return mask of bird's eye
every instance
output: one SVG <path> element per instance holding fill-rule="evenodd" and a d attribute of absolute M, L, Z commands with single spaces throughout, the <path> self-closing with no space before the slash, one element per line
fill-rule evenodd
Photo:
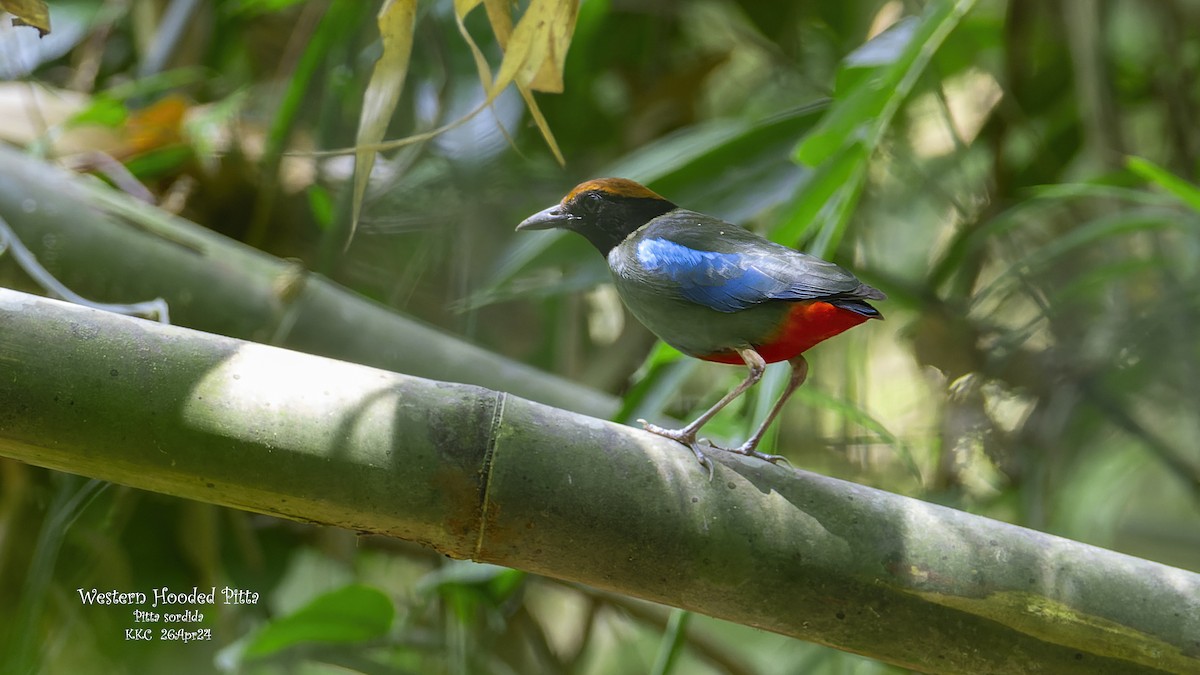
<path fill-rule="evenodd" d="M 602 200 L 600 195 L 594 192 L 590 192 L 579 196 L 575 201 L 574 210 L 579 214 L 585 216 L 595 215 L 598 211 Z"/>

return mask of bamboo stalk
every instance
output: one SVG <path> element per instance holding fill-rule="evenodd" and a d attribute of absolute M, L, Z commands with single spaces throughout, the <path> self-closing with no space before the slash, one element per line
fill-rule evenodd
<path fill-rule="evenodd" d="M 712 483 L 684 447 L 644 432 L 472 386 L 437 382 L 121 316 L 0 289 L 0 454 L 29 463 L 210 503 L 414 540 L 454 557 L 502 564 L 693 610 L 932 673 L 1192 673 L 1200 671 L 1200 575 L 844 481 L 719 453 Z"/>

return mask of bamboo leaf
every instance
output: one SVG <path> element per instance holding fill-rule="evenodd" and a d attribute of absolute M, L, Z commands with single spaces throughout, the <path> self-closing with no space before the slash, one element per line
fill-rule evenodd
<path fill-rule="evenodd" d="M 470 50 L 477 69 L 477 75 L 485 91 L 490 91 L 492 87 L 492 78 L 491 71 L 485 56 L 466 28 L 464 21 L 465 17 L 481 0 L 456 0 L 454 4 L 456 23 L 460 33 Z"/>
<path fill-rule="evenodd" d="M 868 64 L 885 62 L 896 53 L 896 45 L 903 42 L 905 47 L 898 57 L 880 69 L 877 75 L 861 78 L 847 95 L 836 100 L 826 117 L 795 149 L 795 159 L 812 167 L 831 159 L 839 150 L 853 143 L 863 143 L 871 152 L 877 146 L 896 113 L 908 96 L 940 46 L 974 5 L 976 0 L 944 0 L 931 5 L 915 29 L 903 22 L 891 30 L 903 32 L 902 37 L 912 35 L 906 40 L 893 39 L 885 34 L 875 40 L 888 43 L 887 49 L 870 49 L 858 60 Z M 861 63 L 852 60 L 850 65 L 858 67 Z"/>
<path fill-rule="evenodd" d="M 247 657 L 260 657 L 269 655 L 295 645 L 306 643 L 355 643 L 382 637 L 390 627 L 394 616 L 394 608 L 389 598 L 377 589 L 361 585 L 351 585 L 322 595 L 294 613 L 274 620 L 264 626 L 251 640 L 243 655 Z"/>
<path fill-rule="evenodd" d="M 573 0 L 533 0 L 513 29 L 504 47 L 505 51 L 490 98 L 494 98 L 509 83 L 515 82 L 532 90 L 556 92 L 562 92 L 562 70 L 577 14 L 577 3 Z M 504 29 L 503 23 L 501 28 L 493 27 L 499 37 Z"/>
<path fill-rule="evenodd" d="M 499 44 L 502 50 L 508 50 L 508 41 L 512 33 L 512 26 L 511 8 L 514 4 L 506 0 L 483 0 L 488 19 Z M 473 5 L 478 4 L 479 0 L 473 0 Z"/>
<path fill-rule="evenodd" d="M 375 151 L 371 148 L 383 139 L 403 88 L 410 60 L 417 0 L 387 0 L 376 17 L 384 49 L 376 63 L 366 90 L 356 140 L 355 163 L 350 234 L 352 238 L 361 214 L 361 208 L 375 159 Z"/>
<path fill-rule="evenodd" d="M 7 11 L 14 16 L 12 22 L 14 26 L 29 26 L 38 29 L 39 36 L 43 37 L 51 32 L 49 10 L 47 4 L 42 0 L 0 0 L 0 11 Z"/>
<path fill-rule="evenodd" d="M 423 141 L 462 125 L 490 106 L 508 85 L 514 84 L 518 87 L 540 132 L 560 165 L 566 163 L 549 127 L 531 95 L 530 90 L 562 91 L 562 68 L 577 14 L 575 0 L 534 0 L 510 33 L 511 21 L 504 5 L 488 2 L 487 11 L 498 40 L 504 47 L 505 52 L 494 80 L 482 52 L 464 27 L 463 18 L 479 4 L 479 0 L 461 0 L 455 3 L 456 20 L 472 54 L 486 97 L 478 106 L 457 120 L 433 130 L 386 142 L 382 141 L 382 131 L 376 136 L 361 138 L 354 148 L 315 152 L 313 156 L 339 155 L 353 149 L 357 157 L 353 222 L 357 222 L 361 197 L 359 190 L 365 193 L 365 182 L 360 188 L 357 168 L 366 163 L 373 163 L 374 157 L 364 160 L 369 153 L 393 149 Z M 411 29 L 407 45 L 411 49 Z"/>
<path fill-rule="evenodd" d="M 788 244 L 807 239 L 815 234 L 814 240 L 809 249 L 816 255 L 830 258 L 848 224 L 866 177 L 867 154 L 862 144 L 854 144 L 841 151 L 836 158 L 821 165 L 808 179 L 798 191 L 780 225 L 772 231 L 773 238 Z"/>
<path fill-rule="evenodd" d="M 565 159 L 553 135 L 548 123 L 541 112 L 529 88 L 523 85 L 518 85 L 518 89 L 527 106 L 536 126 L 542 134 L 544 139 L 559 165 L 564 167 L 565 163 Z"/>
<path fill-rule="evenodd" d="M 1145 158 L 1130 156 L 1127 160 L 1127 167 L 1132 171 L 1143 178 L 1157 185 L 1181 201 L 1193 210 L 1200 212 L 1200 189 Z"/>
<path fill-rule="evenodd" d="M 531 93 L 535 90 L 559 93 L 563 90 L 562 71 L 577 15 L 577 3 L 573 0 L 534 0 L 510 32 L 511 17 L 493 2 L 485 5 L 495 33 L 505 52 L 495 79 L 488 91 L 489 104 L 510 84 L 515 83 L 524 100 L 537 127 L 560 165 L 566 163 L 550 128 Z"/>
<path fill-rule="evenodd" d="M 558 0 L 552 5 L 551 19 L 540 38 L 546 42 L 545 56 L 540 63 L 532 79 L 527 85 L 531 90 L 552 93 L 561 93 L 563 89 L 563 72 L 566 58 L 577 19 L 578 3 L 573 0 Z"/>

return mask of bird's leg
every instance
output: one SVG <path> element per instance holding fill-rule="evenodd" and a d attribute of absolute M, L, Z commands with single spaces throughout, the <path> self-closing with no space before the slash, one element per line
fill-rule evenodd
<path fill-rule="evenodd" d="M 771 455 L 759 452 L 755 449 L 791 394 L 805 381 L 808 373 L 808 365 L 806 360 L 802 355 L 798 355 L 789 361 L 792 369 L 791 376 L 787 386 L 762 423 L 750 438 L 740 447 L 727 449 L 732 452 L 758 458 L 773 463 L 787 459 L 780 455 Z"/>
<path fill-rule="evenodd" d="M 677 430 L 666 429 L 650 423 L 643 419 L 638 420 L 646 431 L 671 439 L 688 446 L 693 452 L 701 464 L 709 469 L 711 479 L 713 466 L 700 449 L 696 436 L 700 428 L 727 405 L 760 380 L 765 372 L 766 362 L 752 347 L 736 350 L 749 369 L 749 374 L 739 385 L 729 392 L 710 408 L 685 427 Z"/>

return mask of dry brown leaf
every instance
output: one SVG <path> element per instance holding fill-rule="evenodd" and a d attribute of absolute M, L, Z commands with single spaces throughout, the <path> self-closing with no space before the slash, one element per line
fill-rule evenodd
<path fill-rule="evenodd" d="M 466 28 L 464 22 L 464 17 L 475 7 L 479 4 L 480 0 L 455 0 L 455 17 L 459 31 L 472 53 L 477 70 L 477 74 L 485 91 L 490 91 L 492 87 L 491 71 L 484 55 Z"/>
<path fill-rule="evenodd" d="M 512 32 L 512 22 L 511 11 L 512 3 L 508 0 L 483 0 L 488 18 L 493 31 L 502 50 L 506 50 L 509 38 Z"/>
<path fill-rule="evenodd" d="M 534 0 L 514 27 L 511 17 L 511 4 L 505 0 L 455 0 L 454 7 L 459 29 L 472 52 L 480 81 L 486 92 L 485 101 L 462 117 L 434 130 L 389 141 L 382 141 L 382 135 L 372 136 L 375 140 L 369 140 L 362 132 L 364 125 L 360 123 L 360 136 L 355 148 L 310 153 L 314 156 L 328 156 L 355 152 L 358 159 L 357 167 L 369 167 L 374 161 L 373 153 L 397 148 L 423 141 L 462 125 L 493 104 L 497 96 L 511 83 L 518 88 L 546 142 L 561 165 L 565 161 L 549 127 L 532 95 L 532 91 L 562 92 L 562 73 L 566 55 L 575 26 L 578 4 L 577 0 Z M 498 71 L 494 77 L 485 57 L 464 26 L 464 18 L 480 4 L 484 4 L 493 30 L 504 52 Z M 355 214 L 353 219 L 356 223 L 359 204 L 359 171 L 356 170 Z M 365 174 L 361 190 L 365 193 Z M 392 6 L 390 1 L 381 14 Z M 411 29 L 408 46 L 411 50 Z M 376 74 L 381 66 L 377 63 Z"/>
<path fill-rule="evenodd" d="M 41 38 L 50 33 L 50 19 L 47 4 L 41 0 L 0 0 L 0 11 L 7 11 L 13 15 L 12 24 L 16 26 L 29 26 L 37 29 Z"/>
<path fill-rule="evenodd" d="M 547 51 L 532 81 L 527 84 L 531 90 L 560 94 L 563 90 L 563 72 L 567 53 L 573 33 L 577 16 L 577 3 L 569 1 L 559 1 L 554 3 L 552 20 L 546 31 L 540 38 L 546 41 Z"/>

